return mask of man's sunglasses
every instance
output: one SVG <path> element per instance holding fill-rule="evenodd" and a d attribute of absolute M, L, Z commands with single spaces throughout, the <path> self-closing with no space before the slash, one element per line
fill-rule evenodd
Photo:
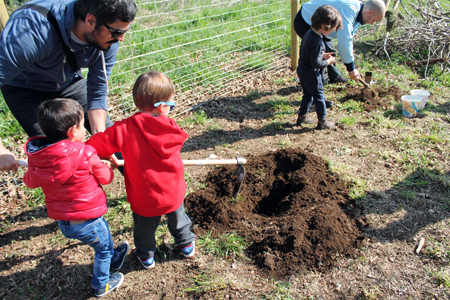
<path fill-rule="evenodd" d="M 158 102 L 154 104 L 154 107 L 158 107 L 159 105 L 164 104 L 168 106 L 170 106 L 170 111 L 171 111 L 175 108 L 176 104 L 177 103 L 171 102 Z"/>
<path fill-rule="evenodd" d="M 129 29 L 124 30 L 116 29 L 112 28 L 108 25 L 105 23 L 106 24 L 102 24 L 110 31 L 112 39 L 113 38 L 117 38 L 121 36 L 127 32 L 128 30 Z"/>

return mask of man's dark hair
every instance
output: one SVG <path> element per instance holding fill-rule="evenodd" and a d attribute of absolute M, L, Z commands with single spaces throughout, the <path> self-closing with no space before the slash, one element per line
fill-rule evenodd
<path fill-rule="evenodd" d="M 341 17 L 338 11 L 333 7 L 329 5 L 323 5 L 316 10 L 311 18 L 311 27 L 316 30 L 319 30 L 322 26 L 323 23 L 326 27 L 326 30 L 333 29 L 333 28 L 337 30 L 343 28 L 343 22 Z"/>
<path fill-rule="evenodd" d="M 123 22 L 129 22 L 133 21 L 136 15 L 137 11 L 137 6 L 134 0 L 77 0 L 75 4 L 74 10 L 76 19 L 80 20 L 85 21 L 87 14 L 95 15 L 97 22 L 97 26 L 102 25 L 106 23 L 113 23 L 119 20 Z"/>
<path fill-rule="evenodd" d="M 79 125 L 82 120 L 84 113 L 82 106 L 76 100 L 61 98 L 55 98 L 57 99 L 48 100 L 40 104 L 37 114 L 38 123 L 45 135 L 54 143 L 67 138 L 67 131 L 75 125 Z"/>

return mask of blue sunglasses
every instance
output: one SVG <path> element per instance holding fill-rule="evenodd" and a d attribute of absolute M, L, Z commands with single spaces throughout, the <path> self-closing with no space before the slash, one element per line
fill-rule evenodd
<path fill-rule="evenodd" d="M 177 103 L 171 102 L 158 102 L 154 104 L 154 107 L 158 107 L 159 105 L 164 104 L 168 106 L 170 106 L 170 111 L 171 111 L 175 108 L 176 104 Z"/>

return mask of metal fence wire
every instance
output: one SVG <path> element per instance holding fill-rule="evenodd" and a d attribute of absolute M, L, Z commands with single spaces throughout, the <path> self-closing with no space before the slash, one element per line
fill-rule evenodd
<path fill-rule="evenodd" d="M 196 106 L 213 99 L 219 99 L 240 90 L 243 94 L 251 92 L 244 84 L 262 76 L 276 73 L 287 66 L 286 61 L 290 40 L 290 2 L 283 0 L 149 0 L 137 0 L 138 14 L 119 49 L 118 58 L 109 81 L 109 90 L 108 101 L 110 118 L 114 121 L 122 119 L 136 112 L 132 99 L 131 91 L 135 81 L 140 74 L 150 70 L 154 70 L 166 73 L 173 81 L 176 87 L 176 98 L 177 106 L 172 116 L 176 118 Z M 14 153 L 21 153 L 26 137 L 13 119 L 4 121 L 0 120 L 0 127 L 15 126 L 22 132 L 12 136 L 3 136 L 3 144 Z M 3 174 L 0 183 L 0 195 L 7 193 L 15 186 L 22 183 L 20 179 L 23 174 L 19 172 L 17 175 Z M 6 104 L 2 103 L 2 109 L 7 110 Z"/>

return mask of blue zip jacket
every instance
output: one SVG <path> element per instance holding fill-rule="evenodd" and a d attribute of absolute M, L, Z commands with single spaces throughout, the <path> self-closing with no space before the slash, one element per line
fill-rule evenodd
<path fill-rule="evenodd" d="M 361 8 L 361 2 L 358 0 L 312 0 L 302 5 L 301 12 L 303 19 L 311 26 L 311 18 L 317 8 L 323 5 L 329 5 L 335 8 L 341 15 L 343 22 L 343 28 L 336 32 L 332 32 L 328 37 L 337 38 L 338 42 L 338 50 L 344 64 L 350 64 L 354 62 L 353 47 L 353 38 L 357 30 L 362 24 L 356 20 Z"/>
<path fill-rule="evenodd" d="M 19 9 L 12 14 L 0 36 L 0 86 L 7 84 L 13 86 L 45 91 L 59 91 L 70 85 L 74 79 L 79 76 L 69 65 L 59 38 L 53 25 L 39 12 L 29 9 Z M 71 30 L 75 22 L 74 8 L 75 0 L 35 0 L 28 3 L 43 6 L 51 11 L 58 23 L 64 42 L 75 54 L 79 68 L 89 68 L 87 79 L 87 85 L 88 109 L 107 109 L 107 80 L 115 63 L 118 49 L 118 43 L 113 44 L 109 50 L 104 52 L 106 77 L 104 71 L 101 50 L 77 43 L 71 36 Z"/>

